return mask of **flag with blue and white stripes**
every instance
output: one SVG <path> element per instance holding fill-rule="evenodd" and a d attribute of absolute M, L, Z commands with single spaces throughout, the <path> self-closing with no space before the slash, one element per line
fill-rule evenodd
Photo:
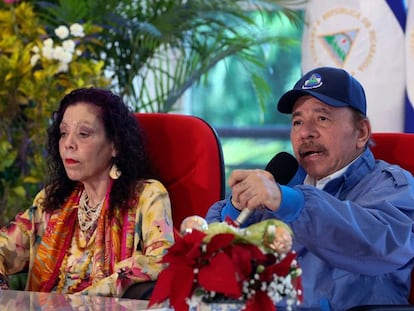
<path fill-rule="evenodd" d="M 409 122 L 414 128 L 414 117 L 406 116 L 407 104 L 412 109 L 409 98 L 414 98 L 414 69 L 408 74 L 407 55 L 411 55 L 411 60 L 414 65 L 414 33 L 410 38 L 405 36 L 407 12 L 404 0 L 309 0 L 305 13 L 305 25 L 302 43 L 302 71 L 306 72 L 316 67 L 323 66 L 333 66 L 345 69 L 361 82 L 366 92 L 368 107 L 368 116 L 371 120 L 373 132 L 400 132 L 410 129 L 405 127 Z M 411 87 L 406 89 L 408 82 Z M 405 51 L 411 47 L 411 51 Z"/>
<path fill-rule="evenodd" d="M 407 94 L 405 104 L 405 117 L 404 130 L 405 132 L 414 133 L 414 73 L 414 1 L 412 0 L 408 3 L 408 9 L 406 27 L 405 31 L 406 35 L 406 84 Z"/>

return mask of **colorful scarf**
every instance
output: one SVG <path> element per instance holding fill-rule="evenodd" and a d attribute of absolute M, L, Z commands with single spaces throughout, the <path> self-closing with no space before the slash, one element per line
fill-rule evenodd
<path fill-rule="evenodd" d="M 34 259 L 28 286 L 28 290 L 42 292 L 51 292 L 57 283 L 59 277 L 61 265 L 67 251 L 70 247 L 75 229 L 80 196 L 83 190 L 82 186 L 76 188 L 62 208 L 53 213 L 50 218 Z M 129 209 L 128 212 L 122 212 L 119 208 L 115 208 L 110 218 L 109 215 L 109 198 L 112 185 L 112 179 L 105 197 L 101 214 L 98 221 L 90 283 L 98 281 L 113 273 L 113 266 L 119 261 L 131 256 L 133 251 L 133 238 L 127 238 L 134 235 L 134 225 L 135 209 Z"/>

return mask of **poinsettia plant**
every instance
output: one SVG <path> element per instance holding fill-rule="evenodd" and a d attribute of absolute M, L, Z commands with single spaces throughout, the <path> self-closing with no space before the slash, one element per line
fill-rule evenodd
<path fill-rule="evenodd" d="M 302 296 L 300 270 L 296 260 L 296 253 L 291 250 L 291 231 L 285 224 L 277 220 L 267 220 L 242 229 L 237 228 L 227 222 L 210 224 L 206 232 L 195 229 L 183 235 L 178 235 L 175 243 L 164 257 L 162 261 L 168 265 L 160 274 L 150 301 L 150 306 L 168 301 L 169 305 L 177 311 L 183 311 L 196 306 L 201 302 L 228 301 L 236 301 L 244 303 L 244 310 L 251 311 L 276 310 L 276 303 L 284 300 L 288 308 L 292 308 L 296 304 L 300 303 Z"/>

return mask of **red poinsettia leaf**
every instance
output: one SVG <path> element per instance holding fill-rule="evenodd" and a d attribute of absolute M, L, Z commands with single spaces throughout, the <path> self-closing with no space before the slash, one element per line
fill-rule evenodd
<path fill-rule="evenodd" d="M 175 311 L 188 311 L 189 307 L 185 299 L 191 297 L 193 291 L 194 281 L 194 275 L 195 274 L 191 273 L 191 278 L 184 277 L 176 277 L 172 283 L 172 286 L 170 300 L 170 304 Z M 189 273 L 191 272 L 186 272 Z"/>
<path fill-rule="evenodd" d="M 181 302 L 185 302 L 185 298 L 190 297 L 192 293 L 194 281 L 194 272 L 192 266 L 182 265 L 171 265 L 162 270 L 158 277 L 156 284 L 151 297 L 149 306 L 150 306 L 156 303 L 160 303 L 170 298 L 170 304 L 175 307 L 175 310 L 185 310 L 187 309 L 182 309 L 183 305 Z"/>
<path fill-rule="evenodd" d="M 295 254 L 291 253 L 289 253 L 288 255 L 279 262 L 270 266 L 266 267 L 266 274 L 271 275 L 271 274 L 275 274 L 281 277 L 284 277 L 290 273 L 292 269 L 292 262 L 295 258 Z"/>
<path fill-rule="evenodd" d="M 168 249 L 167 254 L 163 256 L 162 262 L 167 263 L 182 263 L 184 260 L 188 265 L 193 265 L 195 260 L 200 257 L 201 253 L 201 245 L 203 240 L 206 235 L 205 233 L 197 230 L 193 230 L 192 232 L 182 237 L 179 237 L 172 246 Z"/>
<path fill-rule="evenodd" d="M 236 244 L 229 250 L 229 251 L 238 277 L 240 281 L 247 280 L 245 279 L 251 278 L 250 277 L 252 273 L 252 258 L 251 254 L 250 249 L 249 247 L 244 247 L 244 245 Z"/>
<path fill-rule="evenodd" d="M 293 287 L 296 289 L 297 293 L 297 298 L 299 302 L 302 302 L 303 300 L 303 292 L 302 281 L 301 276 L 297 276 L 299 277 L 293 278 L 291 282 Z"/>
<path fill-rule="evenodd" d="M 241 296 L 241 289 L 239 283 L 237 282 L 235 268 L 234 270 L 234 265 L 230 257 L 226 254 L 220 251 L 218 254 L 211 258 L 209 263 L 201 268 L 200 268 L 198 277 L 199 283 L 205 290 L 210 291 L 214 291 L 225 295 L 231 298 L 237 298 Z"/>
<path fill-rule="evenodd" d="M 234 239 L 234 234 L 228 233 L 223 233 L 221 234 L 217 234 L 213 236 L 207 246 L 207 253 L 211 253 L 228 246 L 231 245 Z"/>
<path fill-rule="evenodd" d="M 183 236 L 183 240 L 188 244 L 200 245 L 202 241 L 207 234 L 204 232 L 200 231 L 196 229 L 194 229 L 190 232 L 192 233 L 188 233 Z"/>
<path fill-rule="evenodd" d="M 172 280 L 175 276 L 174 271 L 173 271 L 169 269 L 166 269 L 161 271 L 159 275 L 150 299 L 149 306 L 151 306 L 154 304 L 160 303 L 164 301 L 169 297 L 171 296 L 171 292 L 170 292 Z"/>
<path fill-rule="evenodd" d="M 284 258 L 279 262 L 272 264 L 266 266 L 265 270 L 261 275 L 261 280 L 264 281 L 270 281 L 273 277 L 274 274 L 279 275 L 277 276 L 283 277 L 287 276 L 292 270 L 292 261 L 296 258 L 296 254 L 294 253 L 288 253 L 285 258 Z"/>
<path fill-rule="evenodd" d="M 255 295 L 246 302 L 246 307 L 245 311 L 265 311 L 263 310 L 270 311 L 274 311 L 277 309 L 276 308 L 269 296 L 265 292 L 261 291 L 257 291 Z"/>
<path fill-rule="evenodd" d="M 292 252 L 287 253 L 285 257 L 282 260 L 282 262 L 285 261 L 289 263 L 290 265 L 292 261 L 296 259 L 297 255 L 296 252 L 292 251 Z"/>
<path fill-rule="evenodd" d="M 201 256 L 201 246 L 203 242 L 203 240 L 206 235 L 204 232 L 193 229 L 191 233 L 185 235 L 184 238 L 185 243 L 188 245 L 187 250 L 186 259 L 191 261 Z"/>
<path fill-rule="evenodd" d="M 264 253 L 262 251 L 257 245 L 253 245 L 249 244 L 248 246 L 251 253 L 252 258 L 254 258 L 256 262 L 264 264 L 264 263 L 268 263 L 269 261 L 268 255 L 267 255 Z"/>
<path fill-rule="evenodd" d="M 260 264 L 266 264 L 268 260 L 266 255 L 255 245 L 249 244 L 237 244 L 232 246 L 232 248 L 228 250 L 230 253 L 236 270 L 239 277 L 241 281 L 249 279 L 254 271 L 255 267 Z"/>
<path fill-rule="evenodd" d="M 168 248 L 167 253 L 163 256 L 162 261 L 164 263 L 173 262 L 177 257 L 181 257 L 185 255 L 187 252 L 188 247 L 181 238 L 177 240 L 175 240 L 175 242 L 172 246 Z"/>

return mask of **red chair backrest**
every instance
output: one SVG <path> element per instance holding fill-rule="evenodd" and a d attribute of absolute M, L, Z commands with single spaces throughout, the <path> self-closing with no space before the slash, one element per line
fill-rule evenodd
<path fill-rule="evenodd" d="M 371 147 L 375 157 L 386 161 L 392 164 L 396 164 L 409 171 L 414 175 L 414 134 L 406 133 L 397 133 L 373 133 L 372 138 L 375 145 Z M 409 297 L 409 301 L 412 306 L 414 303 L 414 269 L 411 274 L 411 289 Z"/>
<path fill-rule="evenodd" d="M 224 198 L 225 193 L 224 178 L 224 163 L 221 145 L 216 132 L 206 121 L 194 116 L 165 113 L 136 113 L 135 115 L 146 136 L 146 142 L 151 162 L 162 183 L 166 186 L 171 199 L 174 227 L 178 230 L 183 219 L 188 216 L 196 215 L 204 217 L 209 207 L 215 202 Z"/>
<path fill-rule="evenodd" d="M 375 145 L 371 147 L 375 157 L 386 161 L 392 164 L 396 164 L 409 171 L 414 175 L 414 134 L 406 133 L 373 133 L 372 138 Z"/>

